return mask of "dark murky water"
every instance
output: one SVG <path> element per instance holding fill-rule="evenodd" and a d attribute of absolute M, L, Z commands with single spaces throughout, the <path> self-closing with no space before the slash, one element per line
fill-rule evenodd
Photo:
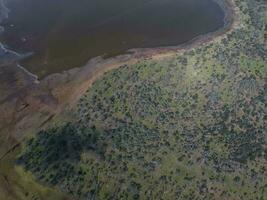
<path fill-rule="evenodd" d="M 219 6 L 211 0 L 9 0 L 8 6 L 11 11 L 8 19 L 3 24 L 6 30 L 0 39 L 11 48 L 20 52 L 25 52 L 34 51 L 34 55 L 22 63 L 28 70 L 42 77 L 51 73 L 58 72 L 85 64 L 90 58 L 104 54 L 110 56 L 119 54 L 128 49 L 135 48 L 177 45 L 192 39 L 197 36 L 218 29 L 224 25 L 224 12 Z"/>

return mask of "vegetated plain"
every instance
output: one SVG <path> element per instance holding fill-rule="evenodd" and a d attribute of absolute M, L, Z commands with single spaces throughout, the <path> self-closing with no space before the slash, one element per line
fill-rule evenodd
<path fill-rule="evenodd" d="M 161 60 L 145 59 L 133 65 L 125 65 L 107 73 L 93 84 L 79 101 L 73 110 L 74 120 L 59 122 L 33 136 L 25 140 L 21 153 L 16 164 L 35 177 L 41 184 L 53 187 L 78 199 L 232 199 L 263 200 L 267 199 L 267 148 L 266 144 L 267 124 L 267 13 L 267 4 L 265 0 L 233 0 L 240 17 L 240 25 L 220 39 Z M 38 192 L 33 195 L 29 192 L 26 199 L 38 199 Z"/>

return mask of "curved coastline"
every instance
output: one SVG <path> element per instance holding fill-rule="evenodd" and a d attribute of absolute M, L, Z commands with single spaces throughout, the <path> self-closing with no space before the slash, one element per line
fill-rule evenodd
<path fill-rule="evenodd" d="M 240 26 L 240 21 L 239 12 L 233 0 L 222 0 L 220 4 L 226 12 L 226 23 L 224 27 L 214 32 L 200 36 L 188 42 L 178 46 L 140 49 L 135 49 L 129 50 L 127 54 L 115 56 L 115 57 L 105 59 L 101 56 L 89 60 L 87 64 L 79 68 L 75 68 L 59 73 L 52 74 L 39 81 L 37 76 L 29 72 L 23 67 L 16 62 L 0 68 L 3 72 L 0 81 L 3 81 L 3 84 L 8 85 L 8 94 L 1 99 L 0 104 L 0 110 L 12 106 L 12 101 L 17 101 L 21 104 L 27 103 L 27 110 L 19 113 L 24 116 L 26 120 L 20 123 L 20 120 L 12 122 L 12 127 L 10 127 L 10 122 L 6 123 L 6 119 L 2 120 L 3 124 L 11 129 L 14 136 L 19 139 L 22 134 L 21 131 L 21 127 L 25 128 L 25 122 L 30 130 L 42 127 L 42 120 L 45 121 L 51 116 L 61 116 L 62 113 L 65 113 L 72 108 L 85 92 L 90 89 L 91 85 L 105 73 L 109 71 L 125 65 L 133 65 L 143 60 L 152 59 L 156 61 L 168 57 L 181 54 L 192 49 L 223 39 L 228 34 Z M 45 109 L 47 113 L 43 116 L 36 116 L 32 114 L 37 113 Z M 33 124 L 31 119 L 40 118 L 40 123 Z M 52 104 L 46 102 L 48 98 L 52 103 Z M 41 92 L 42 95 L 38 96 Z M 11 76 L 10 78 L 5 76 Z M 4 117 L 8 119 L 10 117 Z"/>
<path fill-rule="evenodd" d="M 125 54 L 105 59 L 101 56 L 94 58 L 90 59 L 87 64 L 79 68 L 74 68 L 70 70 L 65 71 L 61 73 L 57 73 L 49 75 L 39 82 L 46 85 L 50 82 L 61 82 L 58 80 L 66 80 L 82 84 L 77 86 L 79 89 L 74 92 L 69 102 L 76 102 L 82 95 L 92 84 L 95 80 L 99 78 L 105 73 L 111 70 L 116 69 L 122 66 L 127 65 L 132 65 L 137 63 L 143 60 L 150 59 L 157 60 L 172 56 L 181 54 L 185 52 L 213 42 L 218 41 L 222 39 L 228 34 L 240 26 L 240 17 L 233 0 L 214 0 L 215 2 L 219 2 L 219 4 L 225 12 L 225 24 L 222 28 L 204 35 L 201 35 L 185 43 L 175 46 L 162 47 L 148 48 L 140 48 L 132 49 L 128 50 Z"/>
<path fill-rule="evenodd" d="M 124 54 L 111 57 L 105 59 L 104 57 L 100 56 L 90 59 L 86 65 L 79 67 L 73 68 L 68 70 L 49 75 L 40 80 L 49 79 L 55 75 L 62 74 L 68 71 L 73 71 L 73 69 L 80 69 L 87 68 L 89 64 L 94 68 L 90 63 L 95 63 L 95 61 L 106 63 L 112 61 L 118 60 L 118 65 L 121 60 L 129 60 L 129 62 L 129 63 L 133 63 L 130 60 L 143 59 L 150 58 L 158 58 L 172 55 L 180 52 L 186 50 L 191 49 L 204 44 L 218 37 L 223 35 L 227 32 L 230 31 L 237 20 L 237 15 L 235 14 L 234 7 L 232 0 L 211 0 L 219 5 L 225 14 L 224 23 L 223 27 L 215 31 L 208 33 L 202 34 L 184 43 L 178 45 L 162 47 L 142 48 L 136 48 L 127 50 Z M 33 55 L 32 53 L 21 55 L 12 50 L 8 49 L 2 44 L 0 42 L 0 51 L 9 52 L 7 53 L 13 54 L 14 58 L 11 62 L 20 63 L 18 62 L 26 57 Z M 5 0 L 0 0 L 0 10 L 4 11 L 2 18 L 0 15 L 0 24 L 6 18 L 8 18 L 8 14 L 9 10 L 5 5 Z M 35 79 L 35 83 L 39 83 L 39 77 L 35 74 L 34 74 L 29 71 L 24 67 L 19 64 L 17 64 L 19 68 L 23 69 L 28 75 Z M 104 68 L 103 71 L 107 71 Z M 105 68 L 105 66 L 102 67 Z"/>
<path fill-rule="evenodd" d="M 0 111 L 3 110 L 6 112 L 6 107 L 14 106 L 14 102 L 24 108 L 26 101 L 27 109 L 22 109 L 21 113 L 16 113 L 18 120 L 10 121 L 12 115 L 14 115 L 13 111 L 9 111 L 10 113 L 0 119 L 3 123 L 3 127 L 8 127 L 9 132 L 19 141 L 26 130 L 40 129 L 45 124 L 52 119 L 51 116 L 56 116 L 61 117 L 73 108 L 81 97 L 91 86 L 94 82 L 107 72 L 125 65 L 132 65 L 144 60 L 151 59 L 155 61 L 180 54 L 193 49 L 212 42 L 219 41 L 240 25 L 239 14 L 233 0 L 223 0 L 223 5 L 226 15 L 226 23 L 224 27 L 214 32 L 200 36 L 188 42 L 178 46 L 140 49 L 135 49 L 129 50 L 127 54 L 121 55 L 106 59 L 102 57 L 97 57 L 89 60 L 87 64 L 79 68 L 75 68 L 59 73 L 52 74 L 39 81 L 37 77 L 26 70 L 16 62 L 7 66 L 0 68 L 3 72 L 2 75 L 3 83 L 8 85 L 8 94 L 1 99 L 0 104 Z M 6 82 L 9 78 L 5 77 L 11 75 L 10 82 Z M 46 114 L 39 115 L 40 111 Z M 35 119 L 39 119 L 37 123 Z M 22 134 L 21 130 L 25 130 Z"/>

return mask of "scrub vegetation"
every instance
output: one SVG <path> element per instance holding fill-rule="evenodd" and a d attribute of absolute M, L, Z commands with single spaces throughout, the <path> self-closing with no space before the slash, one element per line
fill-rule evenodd
<path fill-rule="evenodd" d="M 267 34 L 267 0 L 235 0 L 236 5 L 240 10 L 240 27 L 227 34 L 225 38 L 161 60 L 145 59 L 132 66 L 126 65 L 107 73 L 92 86 L 79 101 L 75 109 L 76 121 L 59 124 L 54 127 L 40 132 L 33 138 L 26 140 L 22 152 L 16 162 L 30 172 L 42 183 L 50 185 L 79 199 L 190 199 L 265 200 L 267 196 Z"/>

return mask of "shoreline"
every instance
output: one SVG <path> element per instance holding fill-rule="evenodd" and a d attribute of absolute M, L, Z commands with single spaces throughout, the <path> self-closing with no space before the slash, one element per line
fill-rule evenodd
<path fill-rule="evenodd" d="M 4 53 L 9 53 L 14 55 L 14 58 L 11 58 L 9 62 L 2 64 L 0 62 L 0 67 L 12 63 L 16 63 L 19 68 L 24 70 L 30 77 L 35 79 L 35 83 L 40 83 L 41 81 L 49 79 L 54 76 L 59 74 L 63 74 L 68 71 L 70 72 L 76 69 L 81 69 L 88 67 L 88 63 L 93 63 L 96 59 L 104 63 L 111 61 L 118 60 L 118 66 L 120 62 L 121 64 L 121 60 L 129 60 L 129 63 L 132 63 L 131 59 L 135 60 L 138 59 L 140 60 L 149 58 L 153 59 L 156 58 L 160 58 L 173 55 L 187 50 L 192 49 L 201 45 L 203 45 L 220 36 L 223 35 L 231 29 L 235 21 L 236 16 L 233 8 L 233 4 L 232 0 L 211 0 L 219 5 L 225 14 L 224 19 L 224 26 L 214 31 L 204 34 L 202 34 L 184 43 L 172 46 L 160 47 L 136 48 L 127 50 L 124 54 L 120 54 L 109 58 L 104 58 L 104 56 L 100 56 L 89 59 L 87 63 L 80 67 L 71 68 L 71 69 L 60 72 L 50 74 L 41 79 L 37 75 L 32 73 L 20 64 L 19 61 L 27 57 L 32 55 L 32 53 L 22 55 L 5 47 L 1 42 L 0 45 L 0 56 L 1 54 L 1 48 Z M 9 11 L 4 2 L 6 0 L 0 0 L 0 9 L 5 10 L 4 18 L 0 18 L 0 24 L 6 18 L 8 18 L 8 13 Z M 105 68 L 102 70 L 106 72 Z M 125 64 L 125 62 L 122 63 Z"/>
<path fill-rule="evenodd" d="M 187 51 L 218 41 L 224 38 L 235 29 L 240 26 L 240 22 L 239 13 L 236 8 L 234 0 L 223 0 L 226 9 L 227 7 L 227 17 L 228 23 L 223 28 L 209 34 L 203 35 L 181 45 L 173 47 L 150 48 L 136 49 L 128 50 L 128 54 L 120 55 L 106 59 L 100 56 L 89 60 L 87 64 L 82 67 L 69 70 L 59 73 L 51 74 L 40 81 L 39 88 L 47 88 L 52 95 L 58 102 L 58 114 L 59 116 L 67 111 L 72 109 L 85 92 L 89 90 L 93 83 L 107 72 L 121 67 L 127 65 L 133 65 L 141 61 L 150 59 L 155 61 L 176 55 L 180 55 Z"/>
<path fill-rule="evenodd" d="M 65 74 L 74 73 L 74 72 L 82 76 L 90 71 L 88 75 L 94 74 L 94 77 L 88 82 L 93 82 L 102 75 L 108 71 L 118 68 L 123 65 L 130 64 L 134 64 L 141 60 L 148 59 L 160 59 L 174 55 L 179 54 L 192 49 L 205 45 L 210 42 L 213 42 L 215 39 L 220 40 L 230 32 L 236 27 L 239 26 L 239 15 L 235 9 L 236 7 L 233 0 L 211 0 L 216 2 L 222 8 L 225 13 L 225 25 L 221 28 L 215 31 L 198 36 L 187 42 L 174 46 L 159 47 L 149 48 L 138 48 L 130 49 L 123 54 L 104 59 L 102 55 L 91 59 L 83 66 L 74 68 L 58 73 L 51 74 L 43 78 L 40 82 L 46 82 L 50 79 L 59 78 Z"/>
<path fill-rule="evenodd" d="M 217 30 L 204 34 L 198 36 L 184 43 L 178 45 L 162 47 L 148 48 L 138 48 L 127 50 L 129 51 L 126 52 L 135 54 L 138 56 L 144 56 L 145 59 L 147 55 L 153 57 L 151 58 L 158 57 L 157 54 L 160 57 L 170 56 L 174 54 L 178 54 L 201 46 L 213 41 L 213 40 L 225 35 L 235 27 L 239 22 L 239 18 L 236 13 L 234 9 L 235 6 L 232 0 L 211 0 L 215 2 L 221 7 L 225 14 L 224 23 L 225 23 L 223 27 Z"/>
<path fill-rule="evenodd" d="M 120 55 L 106 59 L 102 57 L 97 57 L 89 60 L 84 66 L 57 73 L 52 74 L 39 81 L 37 76 L 29 72 L 23 67 L 15 63 L 5 66 L 0 67 L 0 70 L 4 73 L 0 73 L 0 79 L 7 87 L 6 91 L 3 95 L 0 105 L 0 111 L 7 112 L 7 115 L 0 118 L 2 128 L 10 133 L 18 142 L 25 133 L 34 131 L 41 129 L 48 124 L 51 119 L 69 117 L 65 115 L 75 106 L 77 102 L 86 91 L 90 89 L 91 85 L 98 79 L 107 72 L 118 68 L 125 65 L 133 65 L 143 60 L 152 59 L 156 61 L 168 57 L 181 54 L 192 49 L 214 42 L 219 41 L 240 25 L 239 15 L 235 5 L 234 0 L 223 0 L 227 13 L 226 12 L 228 23 L 224 27 L 214 32 L 196 38 L 182 45 L 171 47 L 136 49 L 128 50 L 128 54 Z M 7 111 L 7 107 L 22 107 L 18 114 L 16 110 Z M 17 117 L 12 118 L 13 114 Z"/>

